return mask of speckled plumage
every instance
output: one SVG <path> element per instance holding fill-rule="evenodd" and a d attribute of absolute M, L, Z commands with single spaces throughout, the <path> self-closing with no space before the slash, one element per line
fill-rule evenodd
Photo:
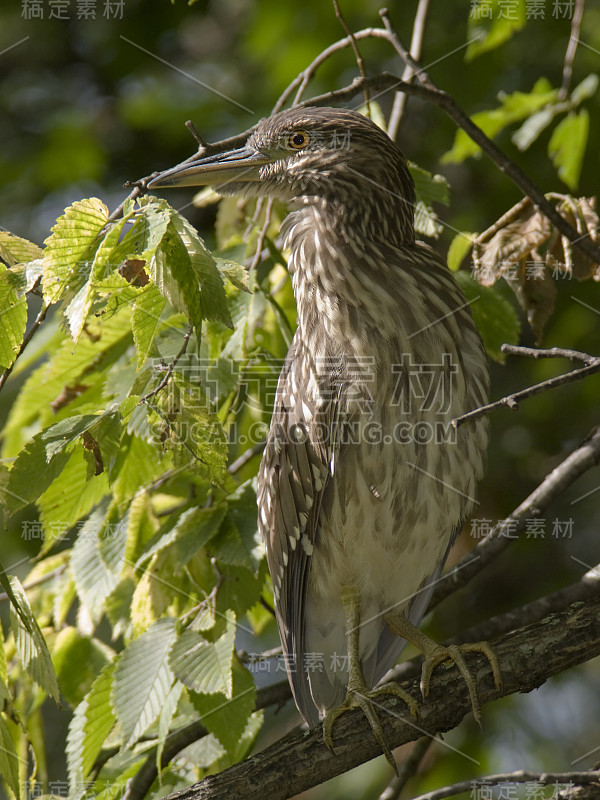
<path fill-rule="evenodd" d="M 296 705 L 310 726 L 343 701 L 349 676 L 341 592 L 352 588 L 360 598 L 360 659 L 366 685 L 373 686 L 397 660 L 405 641 L 393 635 L 383 620 L 389 610 L 404 614 L 415 626 L 420 622 L 450 546 L 471 506 L 486 447 L 485 420 L 453 430 L 449 420 L 487 401 L 488 379 L 485 355 L 465 298 L 448 269 L 431 248 L 415 241 L 413 222 L 414 188 L 404 157 L 383 131 L 354 111 L 323 109 L 292 109 L 261 122 L 242 152 L 269 155 L 269 162 L 256 167 L 247 181 L 240 170 L 231 170 L 231 180 L 217 187 L 221 192 L 271 195 L 293 202 L 283 228 L 298 311 L 298 327 L 281 374 L 271 427 L 258 478 L 258 516 L 273 582 L 278 623 Z M 293 136 L 299 131 L 308 141 L 296 151 Z"/>

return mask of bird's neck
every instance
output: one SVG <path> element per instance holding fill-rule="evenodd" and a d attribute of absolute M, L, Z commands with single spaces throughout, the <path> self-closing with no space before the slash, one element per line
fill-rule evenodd
<path fill-rule="evenodd" d="M 299 327 L 308 340 L 313 330 L 325 330 L 329 337 L 337 339 L 359 338 L 355 350 L 367 343 L 370 335 L 398 336 L 401 325 L 398 320 L 398 298 L 389 292 L 390 284 L 396 284 L 403 279 L 398 273 L 398 267 L 383 255 L 382 247 L 389 249 L 390 244 L 396 244 L 396 237 L 390 233 L 390 228 L 367 219 L 352 219 L 342 207 L 329 204 L 317 198 L 305 198 L 301 205 L 287 217 L 284 228 L 285 246 L 291 250 L 289 266 L 298 308 Z M 396 246 L 406 246 L 407 242 L 399 241 Z"/>

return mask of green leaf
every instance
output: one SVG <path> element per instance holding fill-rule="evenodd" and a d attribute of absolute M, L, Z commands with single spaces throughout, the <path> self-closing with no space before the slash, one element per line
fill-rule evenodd
<path fill-rule="evenodd" d="M 225 505 L 208 508 L 194 508 L 186 510 L 178 517 L 175 525 L 164 533 L 159 532 L 159 537 L 141 556 L 135 566 L 136 570 L 154 555 L 167 549 L 172 550 L 174 559 L 182 566 L 188 563 L 195 553 L 209 542 L 218 531 L 227 509 Z"/>
<path fill-rule="evenodd" d="M 199 713 L 203 723 L 208 730 L 213 733 L 230 754 L 235 754 L 255 706 L 256 696 L 256 689 L 252 675 L 238 661 L 234 659 L 232 672 L 233 684 L 233 692 L 230 698 L 223 693 L 204 694 L 196 693 L 192 694 L 192 701 L 194 706 Z"/>
<path fill-rule="evenodd" d="M 508 5 L 502 0 L 478 0 L 477 4 L 471 3 L 468 21 L 468 38 L 469 44 L 466 51 L 465 60 L 470 61 L 476 57 L 499 46 L 512 37 L 515 33 L 523 28 L 526 22 L 526 11 L 525 0 L 516 0 Z"/>
<path fill-rule="evenodd" d="M 133 308 L 132 323 L 133 335 L 138 354 L 137 364 L 138 370 L 143 366 L 151 351 L 154 340 L 161 327 L 161 315 L 166 304 L 166 300 L 161 294 L 157 287 L 153 285 L 145 289 L 137 298 Z"/>
<path fill-rule="evenodd" d="M 577 189 L 587 142 L 589 129 L 589 114 L 586 109 L 582 109 L 577 113 L 573 112 L 568 114 L 557 126 L 554 130 L 548 146 L 548 153 L 558 171 L 559 177 L 573 190 Z"/>
<path fill-rule="evenodd" d="M 176 676 L 190 689 L 196 692 L 206 694 L 223 693 L 227 699 L 231 699 L 233 690 L 232 668 L 236 625 L 235 614 L 229 609 L 225 614 L 226 620 L 226 629 L 222 636 L 214 643 L 207 640 L 194 630 L 188 629 L 181 634 L 173 646 L 170 657 L 170 666 Z"/>
<path fill-rule="evenodd" d="M 73 341 L 77 342 L 87 318 L 95 296 L 99 287 L 122 262 L 114 252 L 124 226 L 128 221 L 128 217 L 123 217 L 115 224 L 111 225 L 98 242 L 93 244 L 96 248 L 89 269 L 88 278 L 68 304 L 64 310 L 66 316 Z"/>
<path fill-rule="evenodd" d="M 176 636 L 175 621 L 169 617 L 156 622 L 140 636 L 131 642 L 122 653 L 117 665 L 112 693 L 112 702 L 123 733 L 123 748 L 131 747 L 157 718 L 173 684 L 174 676 L 170 666 L 168 656 Z"/>
<path fill-rule="evenodd" d="M 437 202 L 448 205 L 450 201 L 449 186 L 447 179 L 443 176 L 438 174 L 434 174 L 413 163 L 409 163 L 409 170 L 414 181 L 417 198 L 427 205 Z"/>
<path fill-rule="evenodd" d="M 98 621 L 104 611 L 105 601 L 119 583 L 124 564 L 127 530 L 126 519 L 116 524 L 112 514 L 107 514 L 107 500 L 89 516 L 79 532 L 71 554 L 71 569 L 79 597 L 86 607 L 93 621 Z"/>
<path fill-rule="evenodd" d="M 181 682 L 176 681 L 171 688 L 162 706 L 158 721 L 158 728 L 156 758 L 156 764 L 159 774 L 161 769 L 161 759 L 166 738 L 169 732 L 169 727 L 177 709 L 178 702 L 184 687 Z"/>
<path fill-rule="evenodd" d="M 453 239 L 449 247 L 447 257 L 447 262 L 450 269 L 454 272 L 458 271 L 466 255 L 470 250 L 476 234 L 467 232 L 460 232 Z"/>
<path fill-rule="evenodd" d="M 79 447 L 71 453 L 62 471 L 39 498 L 37 502 L 44 527 L 45 551 L 94 507 L 108 492 L 108 482 L 106 473 L 88 478 L 86 461 L 83 448 Z M 52 460 L 62 459 L 62 452 Z"/>
<path fill-rule="evenodd" d="M 24 294 L 20 295 L 8 281 L 11 272 L 2 264 L 0 264 L 0 368 L 7 368 L 11 366 L 19 352 L 25 332 L 27 320 L 27 302 Z"/>
<path fill-rule="evenodd" d="M 116 720 L 110 701 L 110 696 L 116 664 L 114 662 L 105 666 L 93 683 L 88 693 L 76 709 L 69 726 L 66 751 L 71 794 L 80 787 L 92 771 L 97 757 Z"/>
<path fill-rule="evenodd" d="M 32 261 L 41 257 L 42 253 L 42 249 L 37 245 L 25 239 L 12 234 L 6 231 L 0 231 L 0 258 L 4 261 L 11 267 L 17 264 Z"/>
<path fill-rule="evenodd" d="M 492 139 L 508 126 L 525 119 L 556 100 L 557 91 L 552 88 L 547 79 L 542 77 L 538 79 L 530 93 L 515 92 L 509 95 L 502 93 L 498 94 L 502 105 L 498 108 L 479 112 L 473 115 L 471 119 L 488 137 Z M 468 135 L 464 130 L 460 129 L 456 133 L 453 147 L 441 157 L 441 163 L 460 163 L 470 156 L 478 156 L 482 153 L 480 148 Z"/>
<path fill-rule="evenodd" d="M 14 797 L 18 798 L 21 796 L 19 775 L 20 771 L 20 759 L 18 755 L 13 737 L 9 725 L 16 727 L 15 724 L 6 719 L 4 714 L 0 714 L 0 775 L 6 782 L 7 787 L 13 792 Z"/>
<path fill-rule="evenodd" d="M 86 693 L 90 689 L 94 679 L 107 664 L 109 659 L 109 649 L 97 640 L 87 636 L 82 636 L 77 629 L 71 626 L 65 626 L 58 634 L 53 645 L 53 661 L 62 694 L 73 707 L 77 706 L 83 699 Z"/>
<path fill-rule="evenodd" d="M 48 303 L 56 302 L 72 282 L 74 288 L 79 288 L 87 279 L 94 254 L 100 243 L 99 235 L 108 221 L 108 210 L 102 201 L 96 198 L 91 198 L 75 202 L 65 210 L 65 214 L 58 219 L 52 230 L 52 235 L 45 241 L 46 247 L 44 253 L 44 271 L 42 282 L 45 298 Z"/>
<path fill-rule="evenodd" d="M 220 272 L 229 280 L 232 285 L 241 290 L 250 293 L 249 282 L 249 274 L 247 269 L 242 265 L 234 261 L 221 257 L 215 256 L 215 262 Z"/>
<path fill-rule="evenodd" d="M 517 313 L 511 303 L 499 294 L 497 289 L 482 286 L 470 275 L 463 271 L 458 271 L 455 276 L 469 303 L 475 323 L 482 337 L 487 352 L 492 358 L 500 363 L 504 363 L 505 357 L 500 348 L 503 343 L 517 344 L 519 340 L 520 328 L 520 322 Z"/>
<path fill-rule="evenodd" d="M 11 606 L 11 624 L 15 640 L 16 648 L 24 668 L 39 686 L 59 704 L 59 688 L 49 652 L 44 638 L 30 607 L 28 599 L 20 582 L 15 576 L 7 576 L 0 564 L 0 582 L 8 596 Z"/>
<path fill-rule="evenodd" d="M 597 74 L 591 73 L 576 86 L 571 93 L 570 97 L 571 101 L 575 106 L 581 103 L 582 101 L 591 97 L 596 93 L 600 81 Z"/>

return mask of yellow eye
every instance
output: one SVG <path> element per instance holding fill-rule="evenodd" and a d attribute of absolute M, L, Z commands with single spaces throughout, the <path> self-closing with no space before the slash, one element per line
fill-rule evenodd
<path fill-rule="evenodd" d="M 310 136 L 307 132 L 302 130 L 299 130 L 292 133 L 288 136 L 288 143 L 289 147 L 295 150 L 301 150 L 305 148 L 308 144 L 310 140 Z"/>

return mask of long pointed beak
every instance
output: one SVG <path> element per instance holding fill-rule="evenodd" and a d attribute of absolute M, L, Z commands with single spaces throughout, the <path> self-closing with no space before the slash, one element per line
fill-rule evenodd
<path fill-rule="evenodd" d="M 148 188 L 160 188 L 186 186 L 215 185 L 223 186 L 229 183 L 241 182 L 255 182 L 259 180 L 259 168 L 272 162 L 274 158 L 247 146 L 236 150 L 228 151 L 177 166 L 162 173 L 148 183 Z"/>

